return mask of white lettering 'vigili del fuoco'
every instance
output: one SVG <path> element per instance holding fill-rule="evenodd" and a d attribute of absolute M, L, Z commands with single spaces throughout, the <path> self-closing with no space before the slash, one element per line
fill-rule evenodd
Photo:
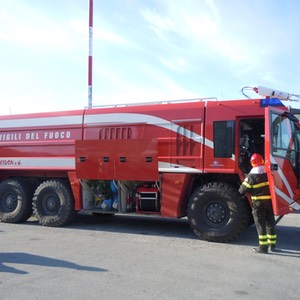
<path fill-rule="evenodd" d="M 43 132 L 32 132 L 12 133 L 0 133 L 0 141 L 13 141 L 32 140 L 39 140 L 66 139 L 70 139 L 71 137 L 71 132 L 69 131 L 45 131 Z"/>

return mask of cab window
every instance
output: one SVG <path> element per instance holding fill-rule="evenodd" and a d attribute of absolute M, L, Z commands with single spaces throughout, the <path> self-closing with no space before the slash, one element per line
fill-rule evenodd
<path fill-rule="evenodd" d="M 234 152 L 234 131 L 235 125 L 234 127 L 235 122 L 233 121 L 217 121 L 213 123 L 214 139 L 214 155 L 215 157 L 224 158 L 232 157 L 232 156 Z"/>

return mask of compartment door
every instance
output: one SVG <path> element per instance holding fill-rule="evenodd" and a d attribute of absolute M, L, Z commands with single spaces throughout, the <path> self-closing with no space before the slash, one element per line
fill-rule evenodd
<path fill-rule="evenodd" d="M 147 181 L 154 181 L 158 180 L 157 140 L 153 139 L 135 139 L 133 140 L 126 139 L 122 140 L 96 140 L 76 141 L 75 144 L 76 166 L 76 178 L 110 180 L 124 180 Z"/>

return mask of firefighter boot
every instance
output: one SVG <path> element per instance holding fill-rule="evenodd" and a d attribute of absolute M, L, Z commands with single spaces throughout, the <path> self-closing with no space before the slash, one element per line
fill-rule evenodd
<path fill-rule="evenodd" d="M 270 247 L 268 248 L 270 252 L 276 252 L 276 248 L 274 244 L 268 246 Z"/>
<path fill-rule="evenodd" d="M 253 251 L 256 253 L 268 254 L 268 246 L 259 246 L 261 247 L 253 248 Z"/>

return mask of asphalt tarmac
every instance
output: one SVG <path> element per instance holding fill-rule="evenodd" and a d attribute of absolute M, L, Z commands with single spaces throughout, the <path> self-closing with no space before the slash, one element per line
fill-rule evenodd
<path fill-rule="evenodd" d="M 0 299 L 6 300 L 63 299 L 99 299 L 138 299 L 268 299 L 300 299 L 300 214 L 291 214 L 283 218 L 277 226 L 278 244 L 279 252 L 268 254 L 255 254 L 251 248 L 258 245 L 255 227 L 251 225 L 238 240 L 229 244 L 211 243 L 198 239 L 190 229 L 186 219 L 177 220 L 148 217 L 117 215 L 109 217 L 79 215 L 73 224 L 60 228 L 41 227 L 34 218 L 22 224 L 12 224 L 0 223 Z"/>

